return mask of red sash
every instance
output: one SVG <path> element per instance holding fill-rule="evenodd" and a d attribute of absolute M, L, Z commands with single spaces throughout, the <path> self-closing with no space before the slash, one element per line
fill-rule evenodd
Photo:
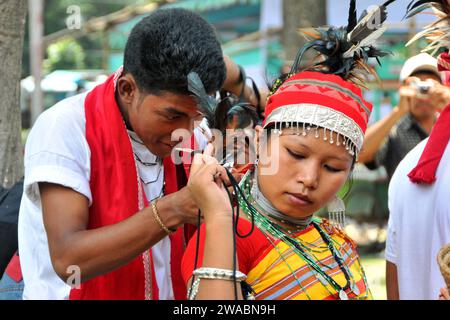
<path fill-rule="evenodd" d="M 91 152 L 91 166 L 90 185 L 93 201 L 92 205 L 89 210 L 89 219 L 88 230 L 115 224 L 128 218 L 139 211 L 138 189 L 138 178 L 132 148 L 126 128 L 115 99 L 115 81 L 120 73 L 116 73 L 103 84 L 96 87 L 87 96 L 85 102 L 86 128 L 86 136 Z M 71 290 L 70 299 L 81 299 L 96 300 L 103 299 L 114 300 L 121 299 L 125 300 L 158 299 L 158 289 L 152 259 L 151 250 L 148 250 L 123 267 L 104 275 L 96 277 L 81 284 L 80 288 Z M 181 259 L 186 243 L 182 228 L 171 236 L 171 268 L 173 288 L 175 299 L 186 299 L 186 290 L 181 277 Z M 175 192 L 187 183 L 186 175 L 182 176 L 177 172 L 177 168 L 170 159 L 164 161 L 166 187 L 167 193 Z M 145 193 L 141 189 L 146 206 Z"/>

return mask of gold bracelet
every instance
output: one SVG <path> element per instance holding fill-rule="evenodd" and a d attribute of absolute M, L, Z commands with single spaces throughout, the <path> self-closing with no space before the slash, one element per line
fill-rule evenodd
<path fill-rule="evenodd" d="M 160 215 L 159 217 L 158 211 L 156 205 L 157 200 L 151 202 L 152 209 L 154 218 L 163 230 L 169 235 L 170 235 L 176 231 L 176 230 L 169 229 L 162 221 Z"/>

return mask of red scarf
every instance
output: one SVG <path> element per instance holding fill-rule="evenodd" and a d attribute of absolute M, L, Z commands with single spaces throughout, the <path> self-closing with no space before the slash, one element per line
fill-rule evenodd
<path fill-rule="evenodd" d="M 449 71 L 450 69 L 450 56 L 448 53 L 444 52 L 445 53 L 440 54 L 437 59 L 438 65 L 438 70 L 441 71 Z"/>
<path fill-rule="evenodd" d="M 440 115 L 437 122 L 433 128 L 426 146 L 417 165 L 408 175 L 408 176 L 413 183 L 433 184 L 436 179 L 435 175 L 441 159 L 444 153 L 449 140 L 450 140 L 450 106 L 447 106 Z M 450 71 L 450 55 L 444 52 L 438 56 L 438 67 L 439 71 Z"/>
<path fill-rule="evenodd" d="M 94 88 L 87 96 L 85 102 L 86 128 L 86 136 L 91 152 L 91 167 L 90 186 L 93 199 L 93 203 L 89 210 L 89 220 L 88 229 L 93 229 L 115 224 L 128 218 L 148 204 L 143 189 L 139 190 L 137 171 L 130 140 L 118 106 L 115 99 L 115 81 L 120 74 L 119 72 L 109 78 L 105 83 Z M 70 299 L 80 299 L 97 300 L 101 299 L 116 300 L 125 300 L 158 299 L 158 288 L 155 276 L 151 250 L 147 250 L 128 264 L 114 271 L 82 283 L 80 288 L 71 290 Z M 171 236 L 171 266 L 173 290 L 176 299 L 186 299 L 186 290 L 180 273 L 181 259 L 186 243 L 182 227 L 181 229 Z M 175 192 L 186 183 L 186 176 L 183 170 L 178 170 L 169 158 L 164 160 L 165 180 L 168 193 Z M 138 199 L 139 191 L 142 197 L 140 205 Z"/>
<path fill-rule="evenodd" d="M 441 159 L 444 153 L 450 139 L 450 105 L 443 109 L 443 111 L 440 115 L 431 133 L 426 146 L 417 165 L 408 175 L 408 176 L 412 182 L 417 183 L 432 184 L 436 179 L 435 175 Z"/>

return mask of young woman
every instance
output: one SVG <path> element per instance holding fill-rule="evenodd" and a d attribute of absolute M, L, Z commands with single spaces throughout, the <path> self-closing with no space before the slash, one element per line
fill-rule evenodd
<path fill-rule="evenodd" d="M 335 196 L 350 175 L 363 142 L 364 134 L 372 107 L 362 96 L 361 89 L 352 82 L 362 79 L 357 75 L 358 67 L 363 65 L 368 57 L 380 54 L 370 45 L 348 54 L 355 42 L 351 42 L 351 31 L 364 23 L 364 19 L 357 23 L 354 18 L 355 24 L 344 29 L 323 29 L 307 31 L 315 40 L 300 51 L 292 70 L 296 70 L 306 49 L 313 47 L 325 56 L 325 60 L 316 65 L 313 71 L 293 72 L 284 81 L 279 80 L 267 103 L 265 120 L 262 127 L 257 128 L 257 146 L 258 162 L 244 176 L 235 192 L 238 202 L 235 211 L 231 203 L 230 196 L 223 183 L 230 175 L 208 154 L 197 155 L 192 166 L 188 186 L 204 217 L 204 223 L 189 244 L 183 259 L 182 272 L 188 286 L 190 299 L 372 299 L 371 294 L 353 241 L 336 225 L 314 216 L 315 212 L 329 204 L 331 212 L 342 211 L 342 201 Z"/>

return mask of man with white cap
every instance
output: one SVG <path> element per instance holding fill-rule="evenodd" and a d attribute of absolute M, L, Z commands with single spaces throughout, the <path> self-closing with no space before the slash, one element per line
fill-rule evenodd
<path fill-rule="evenodd" d="M 433 127 L 436 120 L 436 113 L 443 108 L 450 95 L 450 90 L 442 84 L 441 76 L 437 67 L 437 60 L 428 54 L 422 53 L 408 59 L 401 70 L 400 77 L 401 86 L 399 90 L 400 99 L 398 105 L 392 110 L 390 114 L 370 127 L 366 133 L 364 145 L 359 158 L 359 162 L 363 163 L 370 169 L 374 169 L 380 166 L 385 166 L 390 180 L 397 166 L 407 153 L 423 140 L 427 138 Z"/>
<path fill-rule="evenodd" d="M 450 190 L 450 99 L 446 102 L 440 101 L 445 105 L 437 120 L 429 137 L 412 150 L 398 166 L 389 186 L 389 206 L 390 214 L 388 226 L 386 246 L 386 286 L 388 299 L 410 300 L 415 299 L 431 299 L 450 300 L 450 290 L 449 279 L 444 279 L 445 269 L 445 264 L 438 264 L 437 256 L 441 249 L 450 245 L 450 208 L 449 204 Z M 440 12 L 438 20 L 447 16 L 447 20 L 441 20 L 442 24 L 433 24 L 420 33 L 428 39 L 430 45 L 425 50 L 433 50 L 437 44 L 448 49 L 440 54 L 437 61 L 439 71 L 450 72 L 450 57 L 448 50 L 450 46 L 447 40 L 449 36 L 448 19 L 450 15 L 450 0 L 430 1 L 413 0 L 408 6 L 407 13 L 408 18 L 420 12 L 431 8 L 436 12 Z"/>

